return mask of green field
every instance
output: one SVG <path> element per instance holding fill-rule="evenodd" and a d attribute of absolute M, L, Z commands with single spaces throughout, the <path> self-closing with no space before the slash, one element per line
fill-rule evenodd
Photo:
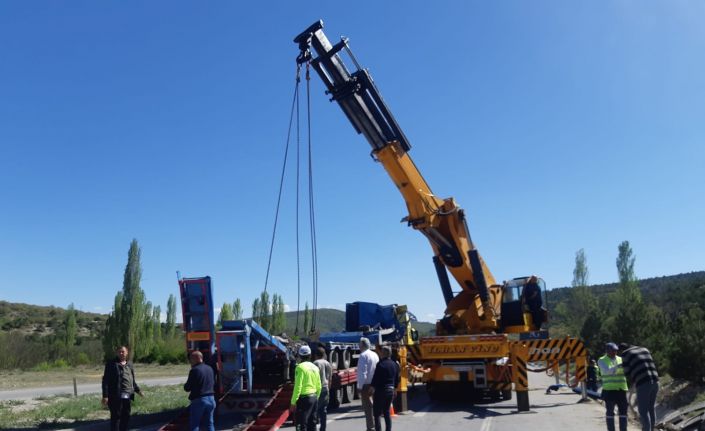
<path fill-rule="evenodd" d="M 0 370 L 0 390 L 9 390 L 23 388 L 72 385 L 75 377 L 78 384 L 93 383 L 100 383 L 102 378 L 103 366 L 80 366 L 67 368 L 52 369 L 44 371 L 28 370 Z M 190 368 L 188 364 L 169 365 L 141 364 L 137 363 L 135 369 L 137 382 L 151 378 L 186 376 Z"/>
<path fill-rule="evenodd" d="M 110 419 L 108 409 L 102 406 L 100 394 L 92 394 L 73 397 L 57 396 L 26 401 L 14 400 L 0 402 L 0 429 L 13 428 L 25 428 L 29 429 L 46 428 L 64 428 L 72 426 L 78 426 L 88 422 Z M 143 387 L 144 397 L 137 396 L 133 405 L 132 412 L 133 416 L 176 410 L 186 407 L 188 403 L 187 394 L 181 385 L 171 385 L 173 386 Z"/>

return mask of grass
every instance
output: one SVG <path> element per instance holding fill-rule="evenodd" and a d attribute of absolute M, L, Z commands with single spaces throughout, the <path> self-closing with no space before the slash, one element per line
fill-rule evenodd
<path fill-rule="evenodd" d="M 74 376 L 78 384 L 93 383 L 100 383 L 104 369 L 103 366 L 79 366 L 66 368 L 43 368 L 32 370 L 6 370 L 0 371 L 0 390 L 22 389 L 36 387 L 65 386 L 72 386 Z M 141 364 L 137 363 L 135 367 L 136 378 L 138 383 L 146 379 L 161 377 L 186 376 L 190 368 L 188 364 L 169 365 Z"/>
<path fill-rule="evenodd" d="M 73 397 L 56 396 L 42 400 L 34 400 L 30 403 L 19 404 L 15 401 L 8 401 L 0 403 L 0 429 L 9 428 L 51 428 L 64 427 L 83 422 L 109 419 L 109 412 L 101 404 L 100 394 L 92 394 Z M 182 385 L 171 385 L 173 386 L 144 387 L 145 398 L 136 396 L 132 410 L 132 415 L 150 414 L 179 409 L 187 406 L 189 404 L 187 394 L 183 389 Z"/>

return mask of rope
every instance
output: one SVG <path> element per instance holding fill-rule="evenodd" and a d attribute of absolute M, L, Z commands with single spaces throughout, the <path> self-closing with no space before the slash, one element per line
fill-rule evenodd
<path fill-rule="evenodd" d="M 299 100 L 297 97 L 296 106 L 296 198 L 295 211 L 296 251 L 297 277 L 297 320 L 295 331 L 295 335 L 298 335 L 298 326 L 300 310 L 300 296 L 301 287 L 300 264 L 300 251 L 299 228 L 299 208 L 300 174 L 300 115 Z M 300 70 L 301 66 L 297 63 L 297 89 L 300 83 Z"/>
<path fill-rule="evenodd" d="M 532 372 L 536 372 L 538 373 L 547 371 L 552 370 L 553 366 L 557 364 L 558 362 L 558 360 L 555 361 L 549 364 L 547 364 L 547 366 L 543 368 L 536 368 L 532 369 L 527 367 L 527 371 Z"/>
<path fill-rule="evenodd" d="M 297 109 L 299 97 L 300 70 L 300 66 L 297 64 L 295 88 L 292 103 L 284 155 L 278 193 L 273 230 L 270 244 L 267 268 L 264 286 L 264 291 L 267 292 L 268 281 L 270 273 L 273 250 L 276 234 L 277 226 L 283 188 L 283 183 L 285 175 L 288 157 L 289 148 L 291 137 L 292 125 L 294 117 L 295 107 Z M 298 333 L 298 309 L 297 312 L 297 319 L 296 330 Z M 297 310 L 298 308 L 298 301 L 297 303 Z"/>
<path fill-rule="evenodd" d="M 313 176 L 312 148 L 311 129 L 311 113 L 310 90 L 310 62 L 307 62 L 306 73 L 306 79 L 307 83 L 306 87 L 307 95 L 308 145 L 308 173 L 309 195 L 309 217 L 311 240 L 312 272 L 313 297 L 311 326 L 310 331 L 311 333 L 315 332 L 317 319 L 318 286 L 316 230 L 315 223 L 314 197 Z"/>

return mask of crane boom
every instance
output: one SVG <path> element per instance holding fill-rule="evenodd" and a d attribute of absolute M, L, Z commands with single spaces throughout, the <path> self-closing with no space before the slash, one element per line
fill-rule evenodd
<path fill-rule="evenodd" d="M 406 137 L 388 108 L 367 70 L 361 68 L 348 46 L 345 38 L 333 46 L 324 33 L 322 21 L 318 21 L 296 37 L 294 42 L 299 44 L 300 54 L 296 60 L 300 63 L 310 63 L 325 84 L 332 101 L 336 101 L 359 134 L 363 134 L 371 146 L 373 157 L 381 163 L 403 196 L 409 213 L 405 220 L 409 225 L 423 234 L 431 244 L 434 254 L 434 260 L 446 303 L 446 327 L 452 322 L 452 328 L 446 328 L 453 333 L 483 333 L 498 330 L 498 319 L 501 313 L 501 290 L 471 239 L 463 209 L 451 198 L 441 199 L 434 194 L 409 155 L 410 145 Z M 463 290 L 455 296 L 449 285 L 446 268 Z M 351 73 L 340 54 L 345 49 L 357 68 Z M 317 57 L 313 58 L 311 48 L 316 51 Z"/>

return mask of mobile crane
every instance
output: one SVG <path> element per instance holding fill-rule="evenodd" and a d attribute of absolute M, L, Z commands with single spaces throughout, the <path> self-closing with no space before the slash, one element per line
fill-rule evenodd
<path fill-rule="evenodd" d="M 436 337 L 426 337 L 408 346 L 410 359 L 431 370 L 424 377 L 431 397 L 452 394 L 458 385 L 476 394 L 507 398 L 511 397 L 511 384 L 514 383 L 520 410 L 528 410 L 527 360 L 576 360 L 576 377 L 584 379 L 586 350 L 578 339 L 550 340 L 540 326 L 547 316 L 544 310 L 529 309 L 530 301 L 525 300 L 526 291 L 546 286 L 542 280 L 535 277 L 522 277 L 498 284 L 471 238 L 464 210 L 451 198 L 441 199 L 434 194 L 409 155 L 410 144 L 379 92 L 368 71 L 360 67 L 345 38 L 333 45 L 323 32 L 323 21 L 318 21 L 297 36 L 293 41 L 299 45 L 298 65 L 307 64 L 314 68 L 324 83 L 332 101 L 337 102 L 358 134 L 362 134 L 371 146 L 373 159 L 380 162 L 404 198 L 408 211 L 404 221 L 425 236 L 433 250 L 433 262 L 446 305 L 444 317 L 436 323 Z M 507 335 L 513 333 L 528 334 L 541 340 L 511 341 Z M 341 55 L 344 50 L 356 66 L 356 71 L 350 72 Z M 449 281 L 448 271 L 463 290 L 455 295 Z"/>

